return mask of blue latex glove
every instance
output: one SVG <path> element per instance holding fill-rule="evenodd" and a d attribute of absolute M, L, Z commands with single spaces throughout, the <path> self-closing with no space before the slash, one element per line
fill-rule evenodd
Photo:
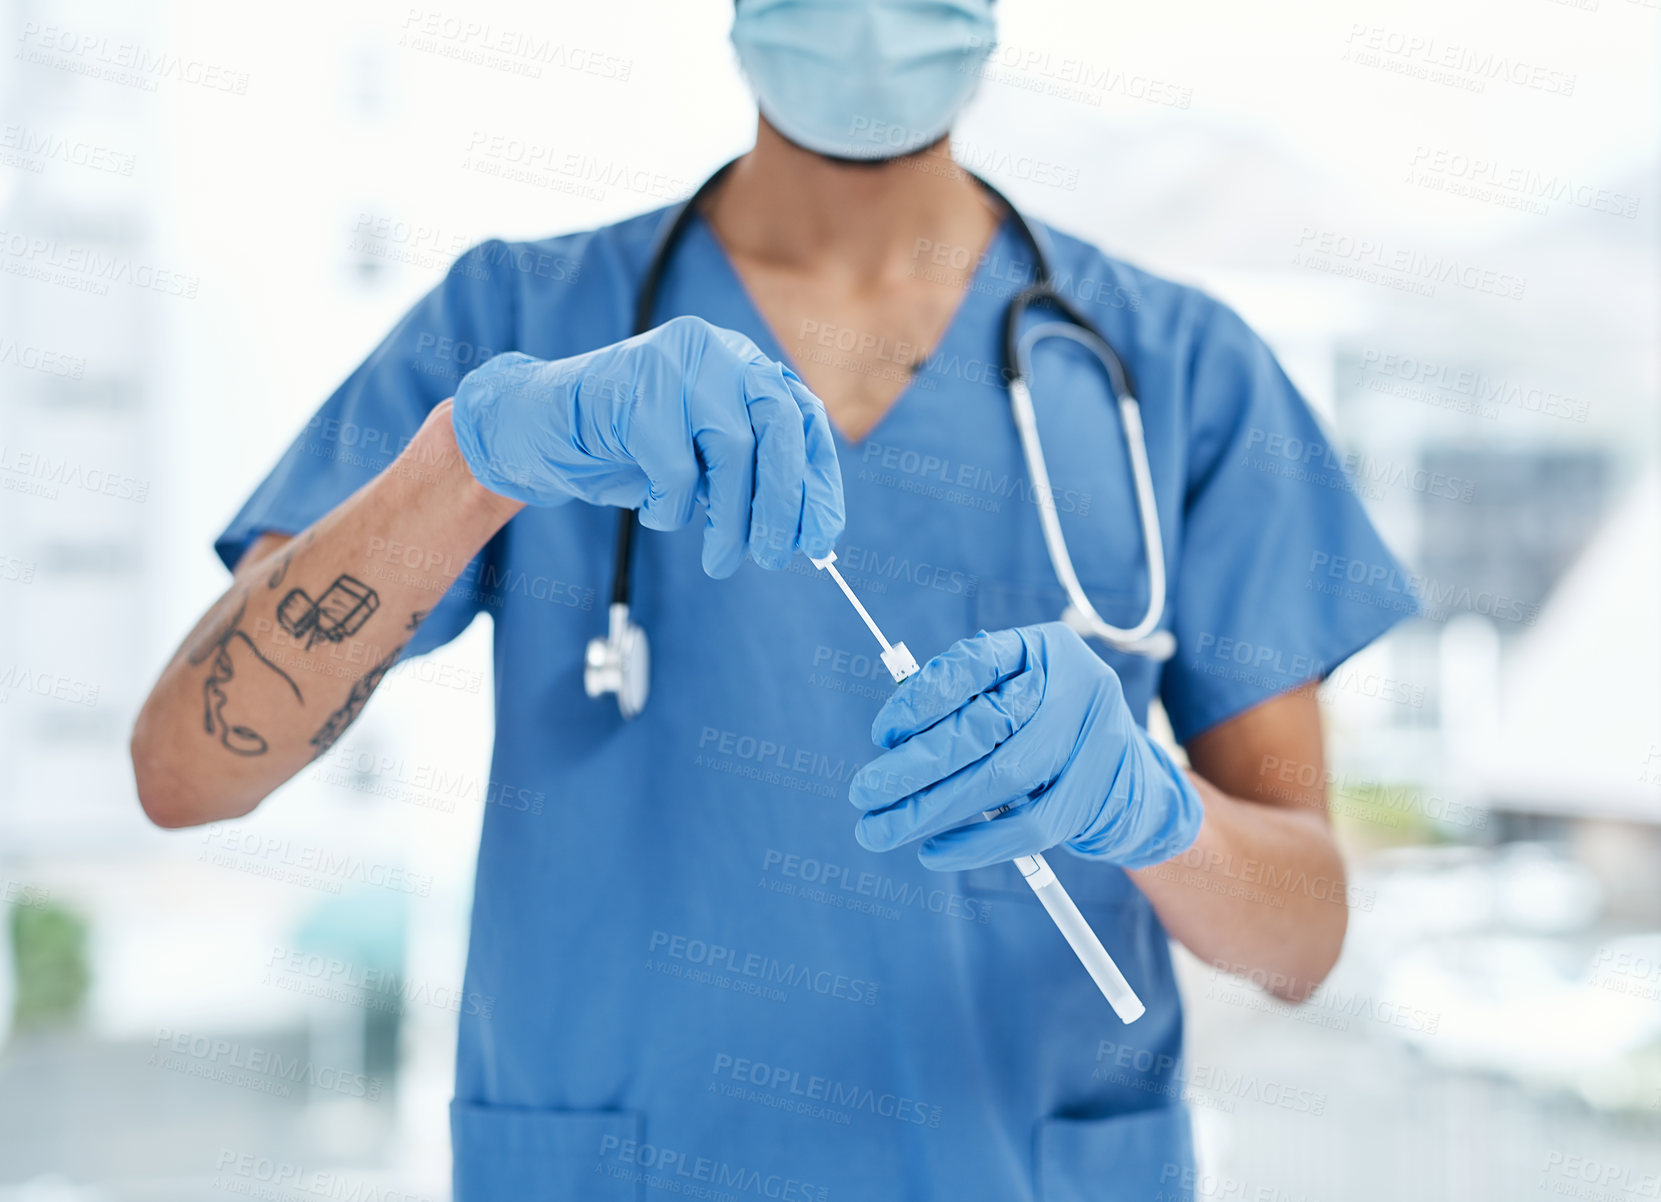
<path fill-rule="evenodd" d="M 853 777 L 849 800 L 866 813 L 856 822 L 856 839 L 869 850 L 886 851 L 921 838 L 920 859 L 929 869 L 958 870 L 992 864 L 1064 844 L 1079 854 L 1133 868 L 1157 864 L 1187 849 L 1199 834 L 1203 805 L 1192 783 L 1132 719 L 1117 676 L 1071 629 L 1058 622 L 977 636 L 957 642 L 897 688 L 873 721 L 873 741 L 887 750 Z M 980 816 L 1005 805 L 1012 807 L 988 823 Z"/>
<path fill-rule="evenodd" d="M 572 500 L 640 509 L 642 525 L 659 530 L 679 529 L 690 521 L 697 503 L 708 506 L 702 564 L 711 577 L 729 577 L 748 553 L 765 568 L 783 568 L 798 549 L 818 558 L 830 553 L 844 524 L 842 483 L 832 432 L 824 407 L 791 370 L 769 359 L 745 336 L 684 315 L 630 339 L 575 357 L 546 362 L 518 353 L 499 354 L 463 378 L 454 398 L 452 423 L 461 453 L 477 479 L 493 492 L 531 505 L 554 506 Z"/>

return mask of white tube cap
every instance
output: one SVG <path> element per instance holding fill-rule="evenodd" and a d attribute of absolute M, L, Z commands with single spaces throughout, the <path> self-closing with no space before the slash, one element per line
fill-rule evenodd
<path fill-rule="evenodd" d="M 880 658 L 896 683 L 900 683 L 920 671 L 920 667 L 912 654 L 903 642 L 893 644 L 888 650 L 881 653 Z"/>

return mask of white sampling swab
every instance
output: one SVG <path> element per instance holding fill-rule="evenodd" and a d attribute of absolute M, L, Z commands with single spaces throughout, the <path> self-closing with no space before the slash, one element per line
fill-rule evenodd
<path fill-rule="evenodd" d="M 891 646 L 865 608 L 853 592 L 833 563 L 828 560 L 822 565 L 835 581 L 885 651 L 891 650 Z"/>
<path fill-rule="evenodd" d="M 1041 854 L 1017 857 L 1014 863 L 1120 1019 L 1129 1025 L 1145 1014 L 1145 1008 Z M 921 670 L 904 643 L 890 644 L 834 565 L 835 552 L 822 559 L 811 559 L 816 568 L 828 571 L 884 650 L 881 659 L 897 684 Z M 982 813 L 986 821 L 995 818 L 1010 807 L 1005 806 Z"/>

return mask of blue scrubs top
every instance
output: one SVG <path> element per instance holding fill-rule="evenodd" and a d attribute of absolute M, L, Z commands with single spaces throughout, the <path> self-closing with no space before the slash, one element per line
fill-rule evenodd
<path fill-rule="evenodd" d="M 701 524 L 637 539 L 633 612 L 652 640 L 651 700 L 633 722 L 582 689 L 585 641 L 604 630 L 617 511 L 578 504 L 523 511 L 487 546 L 417 633 L 409 655 L 440 646 L 486 609 L 495 620 L 496 746 L 477 872 L 466 995 L 490 1000 L 461 1014 L 453 1130 L 457 1200 L 536 1198 L 949 1199 L 953 1202 L 1184 1197 L 1193 1189 L 1191 1137 L 1181 1093 L 1182 1020 L 1165 931 L 1121 869 L 1059 852 L 1050 861 L 1149 1009 L 1134 1026 L 1120 1024 L 1011 864 L 942 875 L 921 868 L 912 850 L 872 854 L 855 843 L 847 780 L 875 755 L 869 722 L 892 687 L 869 636 L 833 584 L 807 564 L 713 581 L 700 570 Z M 1330 670 L 1402 616 L 1385 581 L 1394 568 L 1309 411 L 1262 342 L 1225 306 L 1052 231 L 1057 285 L 1085 308 L 1125 358 L 1139 389 L 1171 589 L 1163 620 L 1180 649 L 1166 665 L 1103 650 L 1139 720 L 1157 691 L 1181 740 Z M 924 661 L 966 634 L 1057 619 L 1065 603 L 1047 557 L 998 365 L 1006 300 L 1030 278 L 1031 254 L 1008 224 L 996 236 L 939 347 L 866 439 L 838 438 L 848 516 L 838 564 L 884 628 Z M 555 359 L 629 336 L 635 294 L 662 211 L 586 234 L 473 248 L 322 407 L 216 544 L 229 566 L 262 531 L 300 532 L 383 468 L 466 372 L 502 350 Z M 1107 620 L 1130 626 L 1145 608 L 1147 577 L 1117 413 L 1098 368 L 1072 344 L 1050 340 L 1037 351 L 1033 394 L 1058 504 L 1080 578 Z M 773 358 L 785 358 L 707 226 L 694 222 L 665 275 L 656 318 L 689 313 L 748 334 Z M 1333 576 L 1333 565 L 1367 565 L 1359 581 Z"/>

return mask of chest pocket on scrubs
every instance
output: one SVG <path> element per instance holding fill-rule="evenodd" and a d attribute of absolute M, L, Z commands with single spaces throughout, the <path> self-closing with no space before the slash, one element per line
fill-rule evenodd
<path fill-rule="evenodd" d="M 1037 1195 L 1041 1202 L 1095 1202 L 1106 1197 L 1171 1202 L 1194 1202 L 1196 1183 L 1190 1121 L 1186 1106 L 1173 1105 L 1099 1119 L 1050 1119 L 1040 1122 L 1037 1137 Z"/>
<path fill-rule="evenodd" d="M 489 1106 L 455 1100 L 451 1105 L 451 1130 L 454 1153 L 453 1202 L 500 1202 L 530 1199 L 579 1199 L 585 1202 L 640 1202 L 642 1174 L 655 1150 L 641 1143 L 642 1115 L 632 1111 L 558 1111 Z"/>
<path fill-rule="evenodd" d="M 1041 584 L 982 578 L 972 604 L 975 628 L 994 631 L 1058 621 L 1068 602 L 1060 583 Z M 1142 895 L 1116 865 L 1089 863 L 1060 849 L 1046 857 L 1080 908 L 1146 904 Z M 1120 677 L 1127 701 L 1138 720 L 1143 720 L 1158 684 L 1160 665 L 1147 657 L 1121 653 L 1092 638 L 1085 641 Z M 1039 904 L 1013 864 L 1002 863 L 965 871 L 961 882 L 970 894 L 1006 894 Z M 1091 603 L 1106 620 L 1129 625 L 1145 606 L 1146 598 L 1127 591 L 1093 586 L 1089 580 L 1081 582 Z"/>

